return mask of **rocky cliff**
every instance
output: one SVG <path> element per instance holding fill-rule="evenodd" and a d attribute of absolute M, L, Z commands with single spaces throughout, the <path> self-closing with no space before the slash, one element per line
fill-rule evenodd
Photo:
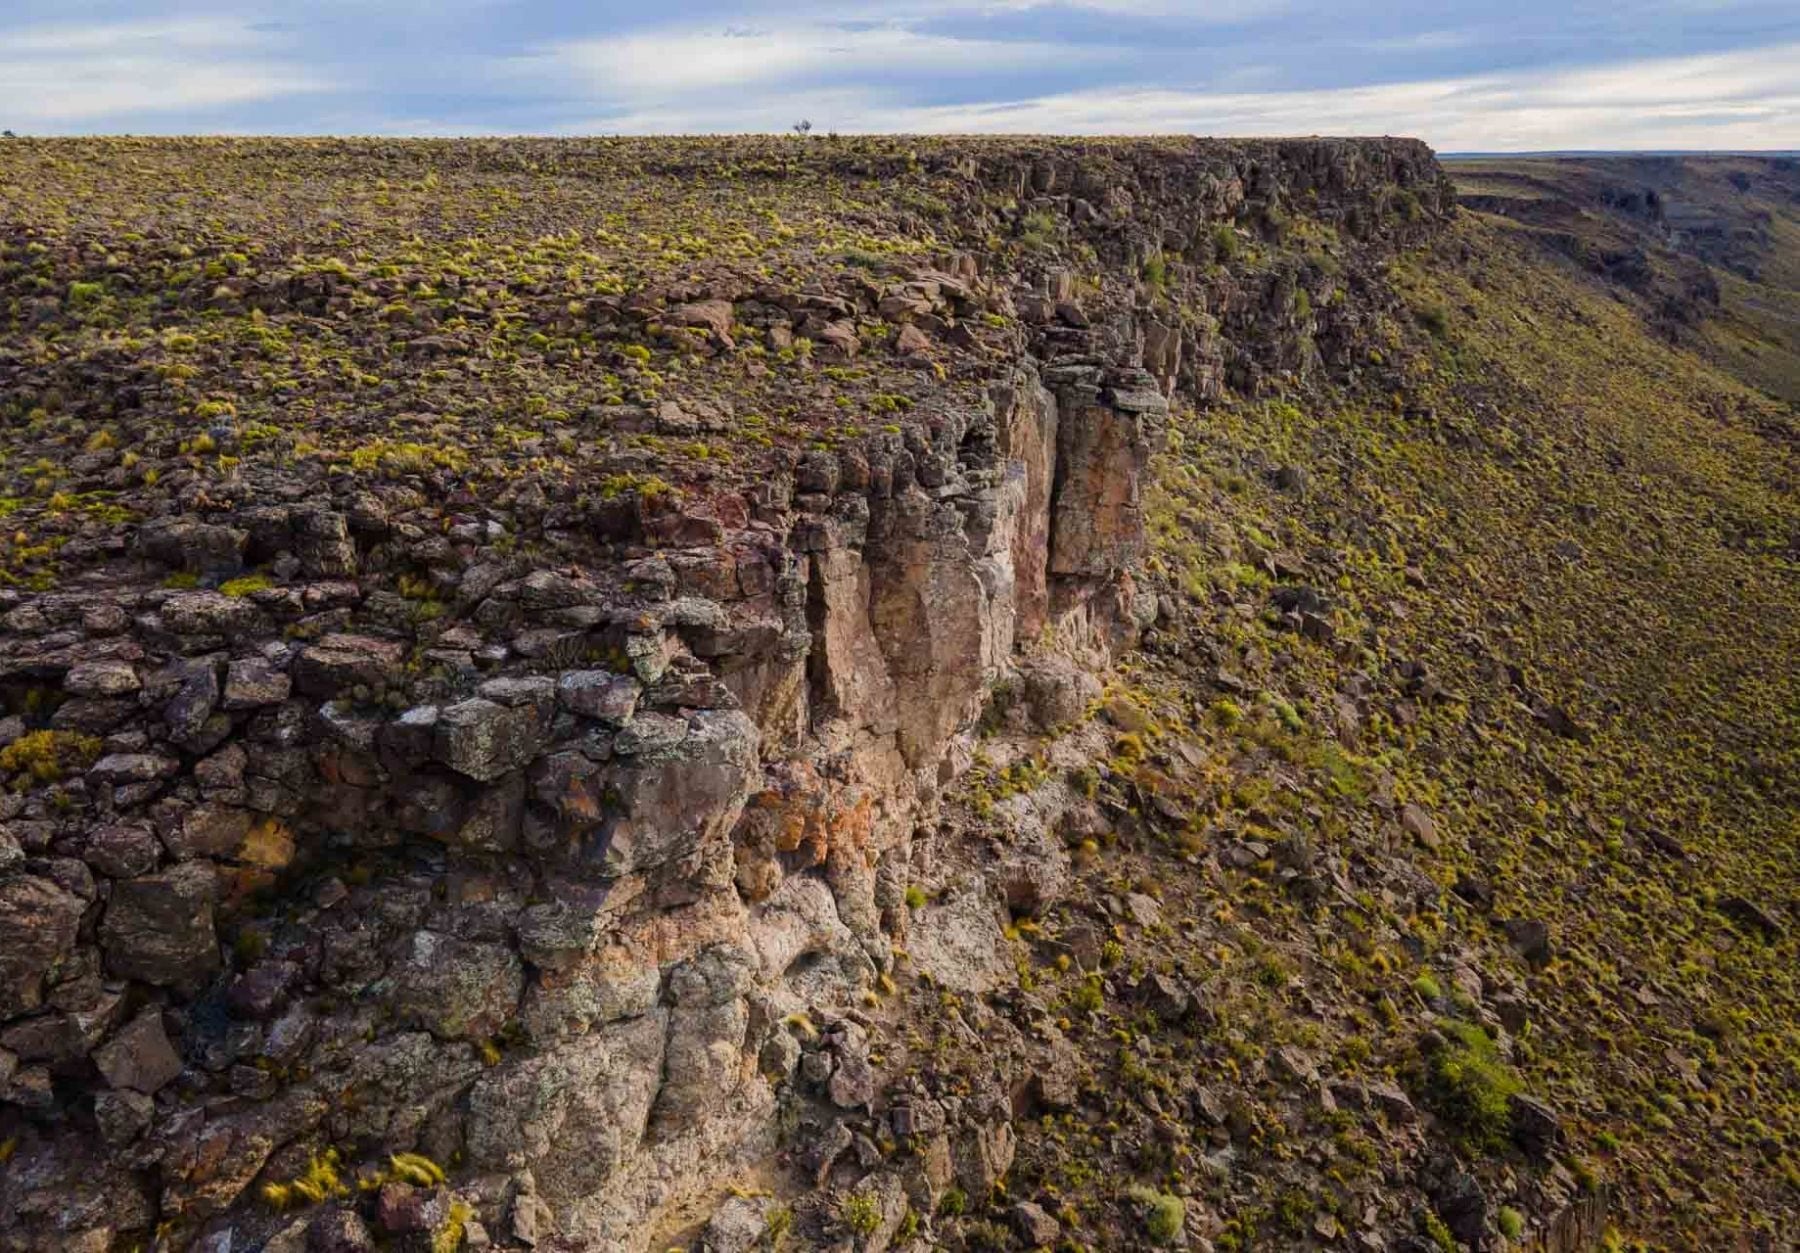
<path fill-rule="evenodd" d="M 434 1249 L 1196 1247 L 1591 1247 L 1618 1214 L 1769 1229 L 1776 1179 L 1720 1198 L 1627 1129 L 1653 1110 L 1696 1156 L 1791 1163 L 1791 1128 L 1721 1135 L 1708 1102 L 1757 1093 L 1793 1065 L 1716 1005 L 1715 979 L 1771 1017 L 1793 1006 L 1779 851 L 1794 604 L 1771 572 L 1792 555 L 1779 411 L 1643 336 L 1631 313 L 1465 212 L 1427 149 L 1410 141 L 812 140 L 538 142 L 19 141 L 0 146 L 0 408 L 7 430 L 0 552 L 0 1249 Z M 1596 986 L 1664 1017 L 1641 1041 L 1594 1003 Z"/>
<path fill-rule="evenodd" d="M 807 282 L 757 281 L 746 264 L 685 255 L 601 292 L 577 279 L 517 284 L 574 342 L 542 363 L 686 361 L 690 379 L 632 380 L 570 368 L 579 407 L 504 455 L 485 429 L 518 416 L 506 397 L 461 407 L 446 441 L 368 439 L 371 413 L 407 413 L 410 378 L 338 383 L 317 344 L 375 338 L 382 361 L 495 360 L 492 263 L 467 268 L 435 308 L 417 298 L 435 259 L 387 255 L 316 265 L 331 229 L 289 222 L 273 238 L 245 239 L 232 215 L 273 222 L 287 193 L 196 228 L 154 188 L 124 214 L 149 229 L 103 243 L 99 225 L 10 204 L 4 249 L 11 331 L 3 364 L 19 466 L 40 445 L 52 492 L 8 504 L 18 521 L 0 650 L 6 795 L 0 839 L 0 1050 L 6 1102 L 5 1248 L 103 1248 L 144 1240 L 209 1249 L 356 1247 L 355 1215 L 282 1212 L 374 1187 L 390 1235 L 478 1229 L 503 1246 L 632 1247 L 776 1150 L 777 1095 L 815 1067 L 820 1027 L 841 1053 L 822 1098 L 846 1111 L 877 1101 L 857 1010 L 891 987 L 899 951 L 947 986 L 986 990 L 1008 886 L 977 875 L 961 903 L 912 915 L 939 795 L 964 772 L 989 693 L 1025 674 L 1033 713 L 1046 727 L 1079 719 L 1102 671 L 1158 612 L 1134 576 L 1145 549 L 1144 476 L 1171 405 L 1324 369 L 1362 309 L 1340 278 L 1294 265 L 1247 275 L 1235 260 L 1295 211 L 1343 232 L 1361 266 L 1448 212 L 1446 183 L 1416 143 L 1313 141 L 1275 144 L 710 146 L 31 145 L 23 161 L 104 172 L 136 151 L 179 169 L 406 165 L 426 206 L 440 176 L 466 197 L 547 162 L 674 198 L 728 159 L 748 183 L 880 191 L 893 178 L 934 197 L 939 256 L 818 257 L 822 240 L 766 220 L 756 227 L 807 250 Z M 839 402 L 833 429 L 767 434 L 720 380 L 745 355 L 754 388 L 776 353 L 807 376 L 901 383 Z M 247 379 L 244 361 L 273 338 L 308 377 Z M 687 464 L 748 434 L 734 473 L 693 477 Z M 409 1153 L 451 1170 L 455 1191 L 420 1191 Z M 468 246 L 451 222 L 430 245 Z"/>

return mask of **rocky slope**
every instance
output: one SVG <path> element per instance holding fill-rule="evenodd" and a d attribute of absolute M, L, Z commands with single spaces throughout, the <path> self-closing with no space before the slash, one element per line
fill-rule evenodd
<path fill-rule="evenodd" d="M 1657 331 L 1723 364 L 1728 370 L 1789 403 L 1800 401 L 1800 158 L 1786 157 L 1633 157 L 1459 160 L 1450 166 L 1465 205 L 1482 212 L 1502 214 L 1528 228 L 1528 237 L 1606 277 L 1613 290 L 1641 307 Z"/>
<path fill-rule="evenodd" d="M 1581 1248 L 1607 1237 L 1779 1239 L 1794 1203 L 1794 542 L 1791 412 L 1702 367 L 1502 223 L 1463 213 L 1428 150 L 1409 141 L 10 142 L 0 147 L 6 460 L 0 912 L 0 1247 L 206 1249 L 1300 1246 Z"/>

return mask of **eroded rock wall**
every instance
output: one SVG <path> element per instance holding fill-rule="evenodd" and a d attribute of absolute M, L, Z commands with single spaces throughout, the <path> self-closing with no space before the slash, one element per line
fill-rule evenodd
<path fill-rule="evenodd" d="M 1085 374 L 1062 383 L 1066 409 L 1026 363 L 980 412 L 945 412 L 841 454 L 810 457 L 757 508 L 722 506 L 684 520 L 705 542 L 662 546 L 614 569 L 541 571 L 481 588 L 469 630 L 448 633 L 420 656 L 383 630 L 352 582 L 358 548 L 343 514 L 264 506 L 246 525 L 276 531 L 312 578 L 278 596 L 154 590 L 35 597 L 7 613 L 6 681 L 62 689 L 52 727 L 94 739 L 93 760 L 63 780 L 80 818 L 12 796 L 6 828 L 6 1054 L 10 1098 L 49 1116 L 18 1146 L 34 1169 L 7 1181 L 27 1224 L 5 1237 L 15 1247 L 129 1228 L 144 1211 L 194 1231 L 235 1202 L 258 1172 L 346 1140 L 462 1162 L 510 1207 L 519 1193 L 539 1197 L 556 1229 L 579 1243 L 623 1242 L 719 1158 L 767 1138 L 772 1032 L 784 1015 L 853 1002 L 890 963 L 913 830 L 966 757 L 963 740 L 992 684 L 1046 625 L 1079 617 L 1091 641 L 1130 634 L 1118 612 L 1143 535 L 1133 487 L 1164 400 L 1144 376 L 1105 389 Z M 385 695 L 421 664 L 450 671 L 444 700 L 391 709 Z M 98 1143 L 71 1105 L 92 1100 Z M 296 892 L 270 912 L 267 891 Z"/>
<path fill-rule="evenodd" d="M 910 925 L 903 899 L 936 798 L 969 762 L 971 732 L 991 687 L 1050 641 L 1060 663 L 1032 671 L 1045 708 L 1083 699 L 1082 667 L 1103 667 L 1155 615 L 1130 576 L 1145 543 L 1141 485 L 1173 393 L 1201 396 L 1223 384 L 1222 325 L 1269 305 L 1260 297 L 1180 328 L 1147 309 L 1082 314 L 1067 270 L 993 277 L 965 256 L 957 274 L 918 279 L 910 300 L 986 282 L 1030 329 L 979 405 L 916 410 L 890 428 L 796 458 L 747 490 L 682 503 L 652 494 L 508 501 L 517 522 L 570 540 L 554 568 L 457 557 L 495 539 L 492 520 L 430 535 L 413 522 L 417 493 L 292 491 L 155 521 L 130 538 L 129 557 L 187 572 L 188 589 L 140 575 L 39 594 L 5 593 L 0 678 L 20 709 L 3 734 L 24 784 L 0 805 L 0 1060 L 11 1162 L 0 1184 L 3 1249 L 98 1248 L 153 1227 L 213 1251 L 297 1247 L 317 1217 L 254 1204 L 255 1185 L 305 1179 L 330 1149 L 370 1162 L 413 1151 L 454 1167 L 459 1194 L 498 1242 L 624 1249 L 773 1145 L 775 1091 L 801 1063 L 794 1016 L 853 1008 L 889 969 Z M 1061 206 L 1110 256 L 1204 231 L 1208 213 L 1237 214 L 1264 166 L 1226 180 L 1146 158 L 1133 183 L 1149 201 L 1192 200 L 1184 215 L 1134 206 L 1120 185 L 1053 163 L 981 171 Z M 979 884 L 921 914 L 923 962 L 976 990 L 997 973 L 971 965 L 1005 895 L 1030 889 L 1035 866 L 1019 865 L 1005 888 Z M 396 544 L 440 568 L 454 626 L 422 631 L 416 600 L 362 574 Z M 848 1110 L 874 1098 L 865 1060 L 832 1073 L 828 1099 Z M 1303 365 L 1317 349 L 1296 333 L 1292 350 L 1234 355 L 1240 371 Z M 1310 193 L 1342 183 L 1339 153 L 1324 146 L 1300 164 Z M 977 1137 L 968 1171 L 983 1176 L 1009 1148 Z M 210 585 L 254 567 L 280 577 L 223 592 Z M 837 306 L 819 301 L 818 342 L 830 347 Z"/>

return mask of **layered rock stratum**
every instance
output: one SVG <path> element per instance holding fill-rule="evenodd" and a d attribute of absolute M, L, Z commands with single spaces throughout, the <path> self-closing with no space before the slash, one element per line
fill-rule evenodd
<path fill-rule="evenodd" d="M 0 1249 L 709 1248 L 1585 1248 L 1633 1237 L 1778 1245 L 1794 1212 L 1795 591 L 1792 408 L 1703 363 L 1704 350 L 1519 226 L 1465 210 L 1427 147 L 1403 140 L 9 141 L 0 146 L 0 382 L 7 435 L 0 610 Z"/>

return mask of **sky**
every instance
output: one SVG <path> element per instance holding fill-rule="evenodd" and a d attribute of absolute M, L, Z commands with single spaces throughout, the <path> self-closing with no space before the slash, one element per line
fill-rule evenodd
<path fill-rule="evenodd" d="M 1064 0 L 539 0 L 246 0 L 233 4 L 161 0 L 0 0 L 0 126 L 19 133 L 558 134 L 783 131 L 804 118 L 819 132 L 1191 133 L 1221 135 L 1400 134 L 1421 136 L 1441 151 L 1800 148 L 1800 0 Z"/>

